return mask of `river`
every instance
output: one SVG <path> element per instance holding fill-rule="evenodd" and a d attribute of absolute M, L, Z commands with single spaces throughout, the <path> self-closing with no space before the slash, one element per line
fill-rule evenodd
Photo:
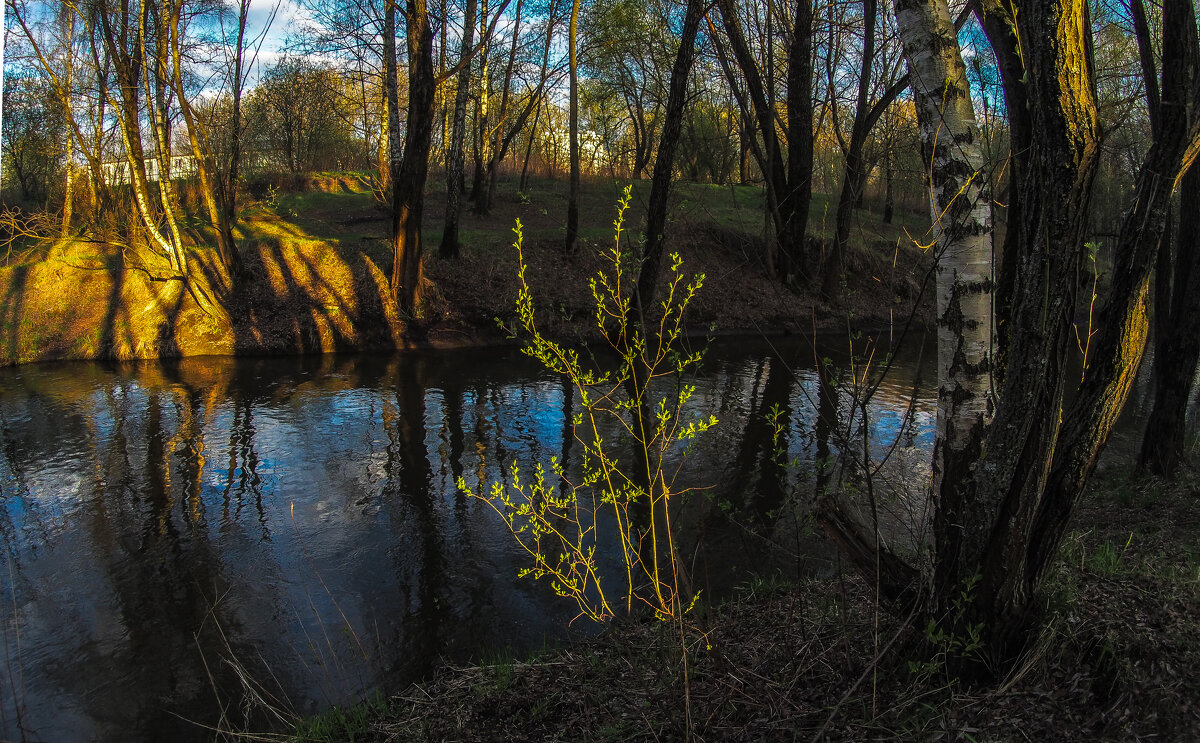
<path fill-rule="evenodd" d="M 332 356 L 279 359 L 200 358 L 141 364 L 62 363 L 0 368 L 0 539 L 4 552 L 0 598 L 0 739 L 60 741 L 205 740 L 214 728 L 267 730 L 280 724 L 266 709 L 306 715 L 425 677 L 441 662 L 462 663 L 507 648 L 519 653 L 593 630 L 545 586 L 515 576 L 523 563 L 502 522 L 485 503 L 458 492 L 458 477 L 480 494 L 507 477 L 514 462 L 525 471 L 555 456 L 575 467 L 579 449 L 566 422 L 580 401 L 563 383 L 511 348 L 380 356 Z M 886 336 L 874 352 L 865 337 L 715 342 L 692 382 L 698 389 L 689 407 L 721 419 L 682 460 L 682 483 L 705 488 L 679 505 L 679 521 L 696 584 L 714 601 L 756 572 L 824 575 L 835 569 L 836 554 L 808 519 L 814 487 L 839 473 L 817 464 L 853 443 L 863 415 L 854 411 L 853 380 L 878 370 L 889 357 Z M 933 432 L 932 352 L 914 343 L 891 357 L 892 369 L 867 406 L 866 440 L 881 487 L 900 507 L 889 528 L 905 529 L 919 504 Z M 822 395 L 817 359 L 827 359 L 838 386 Z M 778 410 L 778 444 L 767 420 Z"/>

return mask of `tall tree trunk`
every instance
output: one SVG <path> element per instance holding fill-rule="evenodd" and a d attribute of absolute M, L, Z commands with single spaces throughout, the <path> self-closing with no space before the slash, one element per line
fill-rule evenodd
<path fill-rule="evenodd" d="M 505 71 L 500 107 L 493 127 L 494 139 L 486 165 L 485 182 L 482 197 L 475 205 L 476 213 L 482 215 L 489 214 L 494 200 L 497 186 L 497 169 L 506 152 L 508 143 L 505 136 L 504 124 L 508 115 L 511 96 L 510 90 L 516 59 L 522 15 L 523 0 L 517 0 L 509 56 Z M 517 129 L 523 124 L 525 114 L 517 124 Z M 526 116 L 530 107 L 526 106 Z"/>
<path fill-rule="evenodd" d="M 892 225 L 894 216 L 894 181 L 893 154 L 889 145 L 884 154 L 885 202 L 883 216 L 883 223 Z"/>
<path fill-rule="evenodd" d="M 464 177 L 464 148 L 467 100 L 469 95 L 470 75 L 470 64 L 462 64 L 467 58 L 474 42 L 477 0 L 467 0 L 464 18 L 464 25 L 459 58 L 461 66 L 457 78 L 451 140 L 446 169 L 446 199 L 445 222 L 439 253 L 442 257 L 453 258 L 459 255 L 459 225 Z"/>
<path fill-rule="evenodd" d="M 450 77 L 447 74 L 448 14 L 447 0 L 439 0 L 438 15 L 438 61 L 436 70 L 437 88 L 437 101 L 436 105 L 439 112 L 438 118 L 440 129 L 440 142 L 442 164 L 445 165 L 449 147 L 447 139 L 448 130 L 451 125 L 451 119 L 452 113 L 446 103 L 446 89 L 441 83 Z"/>
<path fill-rule="evenodd" d="M 653 305 L 662 262 L 667 206 L 686 101 L 687 83 L 695 56 L 695 40 L 704 9 L 704 0 L 688 0 L 678 51 L 672 68 L 664 123 L 655 164 L 647 211 L 643 254 L 633 299 L 640 323 L 645 323 L 647 310 Z"/>
<path fill-rule="evenodd" d="M 74 132 L 70 130 L 65 138 L 65 166 L 64 199 L 60 230 L 61 237 L 65 238 L 70 234 L 75 194 L 74 141 Z M 65 89 L 68 93 L 72 90 L 75 70 L 75 41 L 76 19 L 74 11 L 64 8 L 60 13 L 59 24 L 66 26 L 64 45 L 65 68 L 64 72 Z M 69 97 L 64 102 L 64 117 L 70 121 L 75 120 Z"/>
<path fill-rule="evenodd" d="M 224 233 L 223 241 L 228 250 L 230 259 L 229 268 L 235 273 L 241 271 L 241 257 L 233 235 L 233 229 L 238 217 L 237 191 L 240 176 L 244 127 L 242 107 L 245 83 L 244 59 L 245 47 L 245 34 L 250 7 L 250 0 L 241 0 L 239 7 L 237 39 L 235 43 L 233 73 L 231 86 L 232 108 L 232 119 L 230 125 L 230 150 L 220 189 L 223 222 L 221 228 Z"/>
<path fill-rule="evenodd" d="M 1156 331 L 1164 334 L 1157 345 L 1152 380 L 1154 399 L 1143 437 L 1138 460 L 1138 468 L 1169 479 L 1174 479 L 1186 448 L 1186 416 L 1190 392 L 1195 382 L 1200 354 L 1200 267 L 1200 168 L 1193 166 L 1182 179 L 1180 188 L 1178 226 L 1175 230 L 1175 264 L 1173 268 L 1173 289 L 1165 328 L 1156 322 Z"/>
<path fill-rule="evenodd" d="M 577 28 L 580 0 L 573 0 L 568 33 L 569 63 L 569 116 L 568 114 L 570 171 L 564 251 L 568 254 L 573 253 L 578 233 L 578 205 L 580 185 L 580 151 L 578 125 L 579 105 L 577 43 Z"/>
<path fill-rule="evenodd" d="M 187 259 L 178 223 L 178 205 L 171 173 L 172 167 L 171 131 L 168 108 L 168 57 L 167 26 L 170 0 L 163 0 L 156 8 L 158 13 L 152 15 L 149 0 L 143 0 L 146 6 L 140 28 L 142 52 L 147 52 L 146 35 L 152 30 L 156 33 L 154 55 L 145 59 L 147 67 L 153 64 L 153 73 L 143 76 L 145 97 L 155 148 L 157 164 L 157 190 L 162 210 L 162 217 L 168 228 L 173 264 L 181 276 L 188 276 Z M 147 29 L 152 16 L 155 23 L 154 29 Z"/>
<path fill-rule="evenodd" d="M 233 274 L 240 268 L 240 262 L 227 220 L 227 212 L 217 203 L 222 189 L 217 182 L 218 176 L 213 171 L 214 160 L 211 146 L 185 94 L 181 63 L 181 42 L 179 28 L 182 3 L 176 3 L 170 15 L 170 45 L 172 61 L 172 71 L 171 82 L 181 111 L 184 117 L 196 171 L 201 188 L 201 196 L 212 224 L 217 233 L 217 244 L 219 257 L 226 270 Z"/>
<path fill-rule="evenodd" d="M 895 0 L 895 11 L 913 90 L 931 179 L 930 206 L 937 252 L 938 408 L 931 491 L 935 504 L 935 602 L 941 601 L 961 580 L 958 554 L 964 549 L 956 520 L 964 510 L 962 485 L 979 453 L 984 431 L 990 420 L 994 402 L 991 391 L 991 219 L 989 181 L 981 172 L 985 165 L 964 65 L 957 44 L 944 41 L 957 36 L 945 0 Z"/>
<path fill-rule="evenodd" d="M 482 198 L 484 183 L 485 164 L 489 157 L 490 93 L 490 54 L 491 38 L 489 30 L 484 30 L 481 36 L 479 91 L 476 101 L 476 122 L 474 148 L 474 167 L 471 190 L 469 199 L 477 205 Z M 487 0 L 482 0 L 480 24 L 482 28 L 487 29 L 489 7 Z"/>
<path fill-rule="evenodd" d="M 1171 194 L 1190 138 L 1186 99 L 1194 93 L 1195 14 L 1190 0 L 1168 0 L 1163 3 L 1162 44 L 1162 111 L 1160 132 L 1147 152 L 1116 243 L 1112 279 L 1098 316 L 1098 330 L 1093 345 L 1095 355 L 1071 405 L 1067 408 L 1041 502 L 1037 504 L 1028 532 L 1038 537 L 1031 540 L 1024 591 L 1027 595 L 1038 585 L 1053 557 L 1064 532 L 1068 518 L 1096 464 L 1128 396 L 1139 367 L 1148 332 L 1147 311 L 1149 279 L 1170 211 Z M 1091 40 L 1085 25 L 1084 39 Z"/>
<path fill-rule="evenodd" d="M 835 217 L 835 237 L 824 268 L 823 294 L 830 297 L 840 294 L 840 285 L 844 262 L 844 254 L 849 235 L 853 213 L 866 177 L 863 158 L 863 151 L 868 133 L 869 97 L 875 52 L 877 9 L 876 0 L 863 0 L 863 12 L 864 22 L 862 60 L 860 66 L 856 104 L 849 145 L 845 154 L 845 163 L 843 179 Z M 973 116 L 970 127 L 974 128 Z"/>
<path fill-rule="evenodd" d="M 787 95 L 787 140 L 788 144 L 786 190 L 780 201 L 783 223 L 780 239 L 785 280 L 806 280 L 811 275 L 810 258 L 807 248 L 807 227 L 812 194 L 813 149 L 814 143 L 812 88 L 812 27 L 813 15 L 812 0 L 795 0 L 795 9 L 791 42 L 788 54 Z M 876 0 L 865 0 L 873 5 Z"/>
<path fill-rule="evenodd" d="M 518 190 L 523 191 L 527 190 L 528 180 L 528 170 L 540 118 L 543 100 L 539 99 L 535 112 L 533 122 L 530 128 L 526 133 L 528 138 L 526 148 Z"/>
<path fill-rule="evenodd" d="M 995 280 L 995 315 L 996 345 L 993 369 L 998 384 L 1003 382 L 1008 356 L 1010 324 L 1020 251 L 1020 227 L 1024 220 L 1018 195 L 1025 189 L 1024 170 L 1032 145 L 1033 127 L 1027 82 L 1016 27 L 1010 11 L 1014 6 L 1004 0 L 981 0 L 974 7 L 975 16 L 984 30 L 995 53 L 1005 96 L 1011 156 L 1008 161 L 1005 218 L 1006 227 L 1003 243 L 999 248 Z"/>
<path fill-rule="evenodd" d="M 1185 449 L 1187 403 L 1200 359 L 1200 196 L 1200 169 L 1192 165 L 1180 179 L 1178 223 L 1172 239 L 1171 230 L 1165 230 L 1157 264 L 1154 314 L 1156 343 L 1152 382 L 1154 401 L 1143 436 L 1137 468 L 1167 478 L 1174 478 Z M 1171 81 L 1164 75 L 1163 85 L 1192 84 L 1183 101 L 1188 113 L 1187 119 L 1193 127 L 1200 115 L 1200 43 L 1193 20 L 1183 30 L 1187 37 L 1179 40 L 1179 52 L 1184 55 L 1181 74 Z M 1153 130 L 1159 135 L 1164 123 L 1149 27 L 1141 0 L 1134 0 L 1132 10 L 1146 84 L 1147 98 Z M 1180 103 L 1176 93 L 1173 106 Z"/>
<path fill-rule="evenodd" d="M 409 95 L 407 123 L 403 147 L 399 155 L 398 112 L 395 42 L 395 0 L 389 0 L 385 14 L 385 64 L 388 88 L 389 118 L 392 125 L 392 155 L 391 159 L 393 220 L 392 225 L 393 263 L 390 286 L 401 310 L 411 316 L 417 311 L 421 303 L 422 265 L 421 232 L 424 190 L 427 177 L 434 116 L 435 84 L 432 53 L 433 39 L 425 0 L 406 0 L 405 15 L 409 63 Z"/>
<path fill-rule="evenodd" d="M 624 329 L 625 335 L 617 340 L 617 345 L 624 352 L 637 353 L 637 348 L 630 347 L 636 340 L 647 341 L 654 320 L 647 315 L 654 302 L 661 267 L 667 204 L 686 99 L 687 82 L 695 56 L 695 40 L 704 9 L 705 0 L 688 0 L 679 46 L 670 78 L 666 115 L 654 169 L 640 270 L 632 294 L 633 321 Z M 655 424 L 650 402 L 647 398 L 649 366 L 644 363 L 632 363 L 625 386 L 631 402 L 631 425 L 636 439 L 646 445 L 654 438 Z M 659 470 L 651 446 L 634 446 L 638 460 L 638 473 L 646 472 L 646 478 L 639 483 L 649 493 L 653 493 L 654 484 L 649 474 Z M 648 350 L 651 355 L 658 353 L 657 347 Z"/>

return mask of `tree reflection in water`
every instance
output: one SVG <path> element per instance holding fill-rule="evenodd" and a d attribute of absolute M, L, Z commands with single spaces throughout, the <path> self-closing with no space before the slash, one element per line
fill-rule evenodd
<path fill-rule="evenodd" d="M 190 359 L 163 365 L 60 364 L 0 370 L 0 532 L 8 576 L 0 590 L 0 630 L 5 652 L 0 674 L 0 738 L 127 740 L 210 739 L 206 726 L 265 729 L 278 721 L 252 702 L 256 695 L 288 713 L 309 713 L 423 676 L 442 659 L 461 662 L 497 647 L 531 648 L 564 633 L 573 610 L 535 584 L 515 580 L 521 560 L 495 515 L 454 488 L 461 476 L 474 491 L 509 477 L 513 461 L 527 469 L 554 456 L 576 473 L 570 423 L 578 402 L 560 380 L 546 377 L 515 352 L 486 351 L 379 357 L 333 356 L 297 359 Z M 694 403 L 723 420 L 711 438 L 700 440 L 684 478 L 690 486 L 711 486 L 679 507 L 687 553 L 694 556 L 699 587 L 716 596 L 745 577 L 744 569 L 824 570 L 830 552 L 806 527 L 815 463 L 838 449 L 830 427 L 848 415 L 809 363 L 811 345 L 799 344 L 778 350 L 716 347 L 698 379 Z M 913 450 L 926 446 L 933 402 L 921 398 Z M 873 402 L 881 410 L 904 407 L 904 379 Z"/>

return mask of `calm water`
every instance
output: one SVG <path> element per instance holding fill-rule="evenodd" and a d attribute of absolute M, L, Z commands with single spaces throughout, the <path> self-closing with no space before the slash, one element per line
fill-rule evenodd
<path fill-rule="evenodd" d="M 565 425 L 579 400 L 517 352 L 488 350 L 385 357 L 353 356 L 268 360 L 209 358 L 141 365 L 61 364 L 0 369 L 0 646 L 0 740 L 206 740 L 206 726 L 270 728 L 273 721 L 259 712 L 247 723 L 241 710 L 254 693 L 288 712 L 309 713 L 421 678 L 442 661 L 462 662 L 505 647 L 522 650 L 564 637 L 575 611 L 540 585 L 514 578 L 522 564 L 501 522 L 485 504 L 456 492 L 459 475 L 477 492 L 506 477 L 514 461 L 527 468 L 556 456 L 574 466 L 578 448 Z M 699 376 L 693 405 L 722 419 L 683 465 L 684 482 L 709 488 L 680 508 L 687 554 L 695 554 L 695 583 L 716 597 L 746 578 L 750 567 L 794 574 L 830 571 L 835 553 L 807 526 L 806 514 L 820 461 L 859 421 L 848 390 L 852 368 L 843 337 L 814 350 L 810 342 L 721 344 L 712 350 Z M 930 352 L 901 355 L 886 383 L 867 406 L 870 448 L 891 491 L 922 480 L 933 424 Z M 812 359 L 828 357 L 839 367 L 840 392 L 824 395 Z M 779 409 L 786 457 L 777 457 L 765 411 Z"/>

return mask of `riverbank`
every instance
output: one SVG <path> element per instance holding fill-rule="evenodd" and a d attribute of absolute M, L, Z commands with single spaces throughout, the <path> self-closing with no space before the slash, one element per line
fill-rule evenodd
<path fill-rule="evenodd" d="M 191 244 L 192 286 L 171 278 L 165 259 L 133 247 L 104 242 L 87 233 L 40 245 L 0 271 L 0 364 L 72 359 L 137 359 L 208 355 L 282 355 L 480 345 L 509 342 L 495 321 L 513 319 L 518 271 L 511 228 L 517 218 L 524 224 L 527 274 L 545 333 L 568 339 L 592 337 L 593 308 L 588 281 L 603 265 L 600 252 L 612 245 L 612 224 L 622 184 L 593 181 L 583 190 L 581 243 L 571 257 L 561 253 L 566 188 L 561 181 L 534 180 L 526 193 L 502 189 L 492 215 L 462 215 L 462 254 L 453 260 L 437 257 L 443 219 L 437 183 L 432 185 L 425 215 L 425 268 L 429 301 L 418 317 L 402 317 L 388 290 L 391 256 L 387 236 L 391 220 L 374 203 L 367 180 L 352 174 L 327 174 L 254 190 L 260 196 L 245 203 L 237 234 L 244 267 L 235 277 L 220 267 L 203 224 L 184 225 Z M 775 334 L 856 327 L 902 324 L 914 308 L 923 323 L 932 317 L 932 292 L 921 290 L 931 259 L 908 236 L 919 238 L 927 215 L 899 210 L 896 224 L 885 224 L 865 208 L 852 237 L 845 294 L 832 302 L 805 288 L 790 288 L 766 277 L 762 190 L 680 183 L 673 196 L 667 249 L 682 254 L 684 272 L 706 274 L 705 286 L 692 305 L 689 321 L 693 332 Z M 817 194 L 810 219 L 810 246 L 817 254 L 831 237 L 828 198 Z M 637 240 L 649 184 L 637 183 L 626 225 L 626 240 Z"/>
<path fill-rule="evenodd" d="M 1135 478 L 1117 467 L 1100 476 L 1079 510 L 1045 592 L 1045 628 L 1017 667 L 996 684 L 971 689 L 950 680 L 941 666 L 936 644 L 919 628 L 877 609 L 870 587 L 856 576 L 837 577 L 791 586 L 760 579 L 747 585 L 736 599 L 698 613 L 688 637 L 686 680 L 677 636 L 658 623 L 616 624 L 595 640 L 521 660 L 506 660 L 465 668 L 445 668 L 431 680 L 350 712 L 336 710 L 302 724 L 293 740 L 420 741 L 665 741 L 691 739 L 708 741 L 829 740 L 1131 741 L 1200 739 L 1200 635 L 1200 519 L 1194 506 L 1200 478 L 1194 462 L 1177 485 Z"/>

